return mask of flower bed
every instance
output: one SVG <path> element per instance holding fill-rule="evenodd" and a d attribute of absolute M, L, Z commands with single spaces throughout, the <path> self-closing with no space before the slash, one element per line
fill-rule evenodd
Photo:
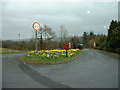
<path fill-rule="evenodd" d="M 29 55 L 25 55 L 22 57 L 22 61 L 30 63 L 35 63 L 46 64 L 50 64 L 61 63 L 65 61 L 70 61 L 70 60 L 75 58 L 77 54 L 81 53 L 80 52 L 80 49 L 69 49 L 68 52 L 68 57 L 66 57 L 66 50 L 60 50 L 56 49 L 54 50 L 41 50 L 37 52 L 35 51 L 31 51 L 27 54 Z"/>

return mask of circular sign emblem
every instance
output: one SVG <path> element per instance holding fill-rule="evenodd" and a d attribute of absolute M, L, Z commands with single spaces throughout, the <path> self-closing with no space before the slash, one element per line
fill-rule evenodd
<path fill-rule="evenodd" d="M 34 30 L 40 30 L 40 24 L 37 22 L 33 23 L 33 26 L 32 26 Z"/>

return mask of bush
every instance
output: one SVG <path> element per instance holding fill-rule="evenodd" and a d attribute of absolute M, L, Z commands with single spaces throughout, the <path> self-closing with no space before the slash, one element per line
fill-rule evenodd
<path fill-rule="evenodd" d="M 120 54 L 120 48 L 116 48 L 115 50 L 115 54 L 116 53 Z"/>

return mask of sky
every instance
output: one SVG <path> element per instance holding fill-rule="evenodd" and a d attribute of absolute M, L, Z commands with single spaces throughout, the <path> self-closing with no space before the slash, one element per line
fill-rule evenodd
<path fill-rule="evenodd" d="M 96 1 L 90 2 L 73 2 L 75 1 L 69 2 L 53 2 L 55 1 L 50 2 L 46 1 L 47 2 L 38 2 L 34 1 L 30 2 L 31 1 L 23 2 L 25 1 L 19 2 L 18 0 L 12 2 L 8 1 L 2 2 L 2 38 L 0 38 L 0 39 L 5 40 L 15 40 L 19 39 L 19 33 L 20 35 L 20 39 L 24 39 L 33 38 L 35 35 L 35 31 L 32 27 L 32 24 L 35 22 L 39 22 L 42 28 L 44 24 L 45 24 L 51 27 L 53 30 L 57 35 L 59 38 L 60 34 L 61 26 L 62 26 L 68 31 L 68 35 L 71 36 L 75 35 L 82 36 L 83 34 L 83 32 L 88 32 L 92 31 L 96 34 L 107 34 L 107 30 L 112 20 L 118 20 L 118 2 L 108 2 L 110 1 L 104 2 L 94 2 Z"/>

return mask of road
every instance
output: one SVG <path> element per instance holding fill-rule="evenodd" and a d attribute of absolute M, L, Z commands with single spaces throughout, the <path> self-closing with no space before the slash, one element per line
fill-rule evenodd
<path fill-rule="evenodd" d="M 93 50 L 92 50 L 87 49 L 83 50 L 81 55 L 75 60 L 68 63 L 55 65 L 44 65 L 36 64 L 38 65 L 32 64 L 20 64 L 20 56 L 24 55 L 24 53 L 20 54 L 4 54 L 2 57 L 3 74 L 2 75 L 3 82 L 2 84 L 3 88 L 118 88 L 118 63 L 119 61 L 117 57 L 104 52 Z"/>

